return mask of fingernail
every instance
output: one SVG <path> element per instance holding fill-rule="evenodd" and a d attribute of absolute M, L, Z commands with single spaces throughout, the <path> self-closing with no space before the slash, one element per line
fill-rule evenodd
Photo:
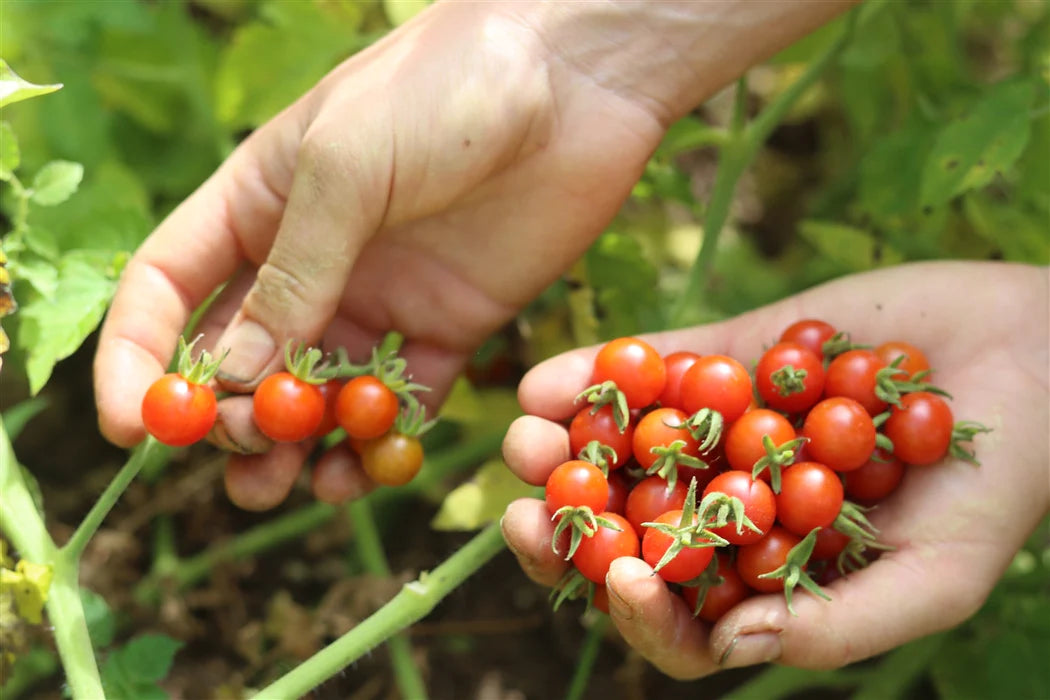
<path fill-rule="evenodd" d="M 737 636 L 733 639 L 720 659 L 720 665 L 725 668 L 734 668 L 748 666 L 772 661 L 780 657 L 782 651 L 780 638 L 778 634 L 771 632 L 763 632 Z"/>
<path fill-rule="evenodd" d="M 633 619 L 635 612 L 631 606 L 618 592 L 609 582 L 607 578 L 606 583 L 606 589 L 609 601 L 610 613 L 616 617 L 625 620 L 629 620 Z"/>
<path fill-rule="evenodd" d="M 218 375 L 225 380 L 243 383 L 251 383 L 262 371 L 271 360 L 276 349 L 275 343 L 269 332 L 258 323 L 251 321 L 242 321 L 237 327 L 225 333 L 218 345 L 220 353 L 223 348 L 229 348 L 229 353 L 223 362 Z"/>

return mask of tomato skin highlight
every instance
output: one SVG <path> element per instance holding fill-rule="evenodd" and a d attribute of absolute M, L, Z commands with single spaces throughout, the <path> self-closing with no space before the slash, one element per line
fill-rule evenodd
<path fill-rule="evenodd" d="M 629 408 L 633 409 L 646 407 L 654 402 L 663 390 L 666 382 L 666 370 L 663 359 L 648 343 L 633 337 L 616 338 L 605 344 L 599 351 L 595 359 L 591 383 L 596 384 L 611 380 L 623 394 Z"/>
<path fill-rule="evenodd" d="M 781 491 L 776 496 L 777 520 L 787 530 L 801 537 L 806 536 L 812 529 L 829 527 L 841 511 L 844 499 L 844 489 L 839 476 L 829 468 L 817 462 L 800 462 L 787 467 L 782 474 Z"/>
<path fill-rule="evenodd" d="M 383 435 L 367 442 L 362 446 L 360 454 L 362 467 L 365 472 L 375 483 L 388 486 L 401 486 L 411 481 L 420 470 L 424 459 L 424 451 L 418 438 L 393 431 L 389 431 Z"/>
<path fill-rule="evenodd" d="M 731 425 L 725 435 L 725 454 L 730 468 L 751 474 L 755 463 L 767 455 L 762 438 L 768 434 L 774 445 L 779 446 L 797 438 L 796 432 L 790 422 L 780 414 L 768 409 L 754 409 L 746 413 Z M 770 472 L 765 469 L 760 475 L 763 480 L 770 481 Z"/>
<path fill-rule="evenodd" d="M 684 547 L 656 573 L 667 582 L 679 583 L 699 577 L 707 567 L 715 552 L 715 546 L 709 546 L 698 548 Z M 657 565 L 673 543 L 673 538 L 651 527 L 647 527 L 642 538 L 641 549 L 642 558 L 653 568 Z M 683 510 L 673 510 L 660 515 L 655 522 L 677 526 L 681 521 Z M 698 523 L 698 518 L 694 513 L 693 524 Z"/>
<path fill-rule="evenodd" d="M 887 366 L 903 355 L 905 359 L 897 366 L 908 374 L 901 376 L 906 379 L 912 379 L 916 373 L 930 370 L 930 364 L 922 350 L 907 342 L 894 340 L 883 343 L 875 348 L 874 352 Z M 931 375 L 927 375 L 923 381 L 930 381 Z"/>
<path fill-rule="evenodd" d="M 824 388 L 825 374 L 821 356 L 801 344 L 788 341 L 781 341 L 764 352 L 755 369 L 755 382 L 758 393 L 770 408 L 789 413 L 799 413 L 808 409 L 820 400 Z M 796 371 L 804 370 L 807 374 L 801 381 L 803 388 L 793 393 L 783 394 L 773 381 L 774 374 L 786 366 L 791 366 Z"/>
<path fill-rule="evenodd" d="M 892 407 L 890 416 L 883 425 L 883 432 L 893 443 L 893 454 L 907 464 L 923 466 L 938 462 L 946 455 L 950 447 L 954 423 L 953 415 L 947 403 L 937 395 L 927 392 L 906 393 L 901 399 L 901 407 Z"/>
<path fill-rule="evenodd" d="M 325 399 L 319 387 L 304 381 L 287 372 L 279 372 L 269 376 L 260 383 L 253 396 L 253 420 L 261 432 L 276 442 L 296 442 L 307 439 L 316 431 L 324 416 Z"/>
<path fill-rule="evenodd" d="M 742 546 L 737 550 L 736 569 L 746 585 L 761 593 L 776 593 L 784 590 L 784 580 L 780 578 L 759 578 L 760 575 L 774 571 L 785 563 L 789 551 L 802 541 L 800 537 L 779 526 L 774 526 L 768 534 L 755 543 Z"/>
<path fill-rule="evenodd" d="M 870 415 L 875 416 L 886 409 L 887 403 L 876 395 L 877 373 L 887 365 L 871 350 L 855 349 L 843 353 L 832 360 L 826 371 L 824 391 L 826 397 L 848 397 L 860 403 Z"/>
<path fill-rule="evenodd" d="M 623 466 L 632 456 L 633 437 L 635 430 L 633 422 L 627 424 L 625 431 L 621 434 L 617 425 L 612 405 L 607 404 L 600 407 L 597 411 L 592 413 L 593 407 L 589 405 L 581 409 L 574 417 L 569 426 L 570 451 L 573 456 L 578 456 L 588 443 L 595 440 L 615 451 L 616 461 L 609 465 L 609 469 L 616 469 Z"/>
<path fill-rule="evenodd" d="M 168 373 L 156 380 L 148 389 L 142 401 L 141 412 L 144 425 L 148 433 L 164 444 L 175 447 L 188 446 L 204 438 L 214 425 L 217 413 L 217 401 L 213 390 L 207 386 L 190 382 L 177 373 Z"/>
<path fill-rule="evenodd" d="M 335 412 L 337 421 L 351 438 L 366 440 L 377 438 L 392 429 L 400 409 L 400 405 L 397 395 L 379 379 L 371 375 L 362 375 L 349 380 L 338 393 Z"/>
<path fill-rule="evenodd" d="M 710 528 L 712 532 L 727 540 L 730 544 L 745 545 L 759 541 L 774 525 L 776 517 L 776 499 L 771 487 L 765 481 L 752 479 L 751 474 L 736 470 L 730 470 L 715 477 L 703 491 L 704 498 L 715 492 L 720 492 L 740 499 L 744 505 L 744 514 L 761 532 L 755 532 L 744 526 L 738 534 L 736 522 L 718 528 Z"/>
<path fill-rule="evenodd" d="M 854 501 L 862 505 L 873 505 L 892 494 L 902 481 L 905 469 L 903 462 L 894 456 L 879 449 L 868 462 L 857 469 L 844 473 L 844 481 L 845 493 Z"/>
<path fill-rule="evenodd" d="M 701 356 L 696 353 L 688 351 L 678 351 L 665 356 L 664 360 L 666 371 L 666 380 L 664 389 L 657 399 L 661 406 L 681 409 L 681 382 L 685 373 Z"/>
<path fill-rule="evenodd" d="M 603 584 L 612 562 L 619 557 L 637 557 L 640 551 L 640 541 L 634 529 L 623 516 L 614 513 L 602 512 L 597 516 L 613 523 L 621 529 L 617 531 L 601 525 L 592 537 L 583 537 L 572 559 L 573 563 L 583 576 L 594 583 Z"/>
<path fill-rule="evenodd" d="M 835 471 L 844 472 L 858 468 L 868 461 L 874 451 L 876 442 L 876 430 L 871 417 L 862 405 L 852 399 L 843 397 L 835 397 L 822 400 L 810 410 L 805 419 L 801 432 L 809 441 L 806 445 L 806 455 L 813 461 L 819 462 Z"/>
<path fill-rule="evenodd" d="M 697 614 L 698 618 L 711 623 L 716 622 L 739 603 L 753 595 L 754 591 L 745 584 L 729 556 L 721 551 L 716 554 L 718 560 L 717 575 L 723 578 L 723 582 L 709 588 L 702 606 Z M 691 610 L 695 610 L 698 594 L 698 588 L 685 586 L 682 590 L 682 596 L 688 604 Z"/>
<path fill-rule="evenodd" d="M 589 507 L 593 513 L 603 512 L 609 500 L 610 490 L 606 478 L 600 469 L 591 463 L 580 460 L 569 460 L 556 467 L 549 476 L 545 486 L 546 504 L 549 512 L 552 516 L 563 507 Z"/>
<path fill-rule="evenodd" d="M 752 381 L 745 367 L 735 359 L 722 355 L 709 355 L 699 358 L 682 376 L 681 401 L 687 414 L 693 414 L 706 407 L 720 412 L 726 424 L 736 421 L 748 408 L 752 399 Z"/>
<path fill-rule="evenodd" d="M 790 341 L 806 347 L 823 360 L 823 344 L 837 334 L 836 330 L 830 323 L 817 319 L 802 319 L 788 326 L 781 334 L 780 341 Z"/>

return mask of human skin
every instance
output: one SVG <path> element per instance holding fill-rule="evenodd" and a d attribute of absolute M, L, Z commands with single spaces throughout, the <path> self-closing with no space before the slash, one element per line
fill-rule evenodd
<path fill-rule="evenodd" d="M 793 599 L 798 616 L 789 615 L 782 595 L 760 595 L 740 603 L 713 626 L 698 621 L 643 560 L 615 560 L 607 578 L 611 617 L 626 640 L 657 667 L 675 678 L 697 678 L 725 668 L 769 661 L 806 668 L 835 668 L 882 652 L 915 638 L 957 625 L 975 613 L 1024 541 L 1050 509 L 1050 457 L 1045 428 L 1050 422 L 1050 353 L 1048 349 L 1050 281 L 1047 268 L 999 263 L 944 262 L 906 265 L 840 279 L 724 322 L 644 337 L 662 354 L 684 349 L 702 353 L 722 353 L 746 360 L 753 358 L 789 324 L 803 318 L 822 318 L 863 344 L 902 339 L 924 350 L 933 367 L 935 384 L 951 393 L 955 420 L 975 420 L 993 429 L 973 440 L 981 466 L 950 458 L 931 466 L 909 467 L 900 488 L 868 516 L 881 531 L 879 540 L 894 547 L 868 567 L 830 584 L 831 603 L 802 592 Z M 575 412 L 574 396 L 587 385 L 596 347 L 562 354 L 531 369 L 519 387 L 519 400 L 526 414 L 510 427 L 503 447 L 507 465 L 526 482 L 541 485 L 552 468 L 569 456 L 565 423 Z M 529 577 L 552 586 L 567 564 L 550 553 L 550 519 L 540 500 L 521 499 L 510 504 L 503 520 L 504 535 Z"/>
<path fill-rule="evenodd" d="M 129 261 L 102 329 L 94 369 L 101 432 L 116 445 L 131 446 L 144 438 L 139 406 L 147 386 L 164 372 L 190 314 L 218 288 L 224 288 L 199 325 L 202 349 L 229 350 L 218 375 L 218 389 L 245 394 L 280 367 L 287 340 L 344 348 L 361 361 L 390 328 L 406 337 L 402 352 L 416 380 L 433 388 L 426 401 L 434 409 L 475 348 L 570 266 L 607 225 L 627 196 L 668 126 L 742 72 L 849 7 L 847 2 L 754 3 L 714 0 L 709 2 L 437 3 L 374 45 L 334 69 L 315 88 L 250 135 L 205 183 L 166 218 Z M 225 480 L 232 501 L 255 510 L 274 506 L 288 494 L 283 488 L 261 493 L 252 472 L 267 471 L 291 488 L 312 443 L 276 448 L 253 426 L 249 396 L 221 400 L 212 442 L 232 452 Z"/>

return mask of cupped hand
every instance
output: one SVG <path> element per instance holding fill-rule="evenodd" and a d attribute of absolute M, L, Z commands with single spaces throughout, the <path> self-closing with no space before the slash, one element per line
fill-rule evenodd
<path fill-rule="evenodd" d="M 128 263 L 102 331 L 94 370 L 101 429 L 112 442 L 129 447 L 144 437 L 139 405 L 148 385 L 163 373 L 191 313 L 217 289 L 224 288 L 199 324 L 205 348 L 230 351 L 217 378 L 221 389 L 246 393 L 281 366 L 287 340 L 347 348 L 352 358 L 363 361 L 388 330 L 397 329 L 406 339 L 402 352 L 416 381 L 433 387 L 426 400 L 435 407 L 474 348 L 570 265 L 606 225 L 629 192 L 667 125 L 649 103 L 604 87 L 556 61 L 534 29 L 499 4 L 441 3 L 337 68 L 305 96 L 247 138 L 217 172 L 163 222 Z M 247 508 L 269 508 L 286 495 L 311 444 L 272 446 L 252 425 L 250 397 L 222 400 L 214 442 L 235 452 L 226 477 L 231 499 Z M 349 465 L 353 455 L 331 458 Z"/>
<path fill-rule="evenodd" d="M 951 458 L 930 467 L 910 467 L 899 490 L 869 514 L 883 542 L 894 547 L 868 567 L 830 584 L 830 603 L 804 593 L 794 596 L 795 617 L 788 612 L 782 595 L 761 595 L 742 602 L 712 627 L 693 618 L 685 605 L 641 559 L 616 559 L 607 576 L 611 616 L 627 642 L 667 674 L 679 678 L 697 678 L 725 668 L 769 661 L 806 668 L 834 668 L 874 655 L 915 638 L 957 625 L 977 611 L 1017 550 L 1050 507 L 1050 457 L 1045 435 L 1048 422 L 1048 328 L 1050 288 L 1048 269 L 1009 264 L 952 262 L 907 265 L 843 278 L 725 322 L 645 337 L 663 354 L 676 350 L 729 354 L 747 364 L 792 321 L 817 317 L 851 333 L 856 343 L 908 340 L 925 351 L 934 369 L 934 383 L 951 393 L 954 418 L 978 421 L 994 429 L 974 440 L 981 467 Z M 526 415 L 513 424 L 503 445 L 506 462 L 524 481 L 539 485 L 569 452 L 565 422 L 575 411 L 574 396 L 587 385 L 596 348 L 585 348 L 555 357 L 532 369 L 520 385 L 519 398 Z M 541 501 L 525 499 L 511 503 L 503 519 L 504 535 L 530 578 L 551 586 L 568 566 L 551 552 L 549 514 Z"/>

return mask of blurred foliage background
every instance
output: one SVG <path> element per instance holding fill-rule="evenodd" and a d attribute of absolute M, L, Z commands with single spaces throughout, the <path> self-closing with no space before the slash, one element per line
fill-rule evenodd
<path fill-rule="evenodd" d="M 244 136 L 303 93 L 331 68 L 410 17 L 426 2 L 355 0 L 38 1 L 4 0 L 0 9 L 0 55 L 20 76 L 36 84 L 63 83 L 59 92 L 2 109 L 4 243 L 18 313 L 4 320 L 12 341 L 0 382 L 5 419 L 28 424 L 16 446 L 21 460 L 37 475 L 56 528 L 74 524 L 119 457 L 99 439 L 90 406 L 90 356 L 94 336 L 124 262 L 159 220 L 208 176 Z M 738 183 L 727 223 L 715 241 L 701 302 L 676 321 L 699 322 L 725 318 L 837 276 L 912 260 L 967 258 L 1050 263 L 1050 13 L 1045 2 L 1020 0 L 868 1 L 849 45 L 790 111 Z M 183 641 L 166 688 L 187 697 L 222 686 L 224 694 L 259 683 L 334 632 L 317 621 L 348 579 L 367 603 L 401 581 L 364 582 L 345 524 L 321 517 L 295 555 L 278 545 L 239 568 L 219 569 L 196 588 L 143 603 L 127 593 L 164 557 L 177 559 L 267 520 L 236 513 L 223 499 L 215 455 L 203 449 L 176 456 L 179 469 L 158 473 L 130 493 L 105 550 L 88 561 L 84 584 L 102 594 L 102 618 L 117 620 L 123 636 L 149 628 Z M 459 448 L 514 415 L 513 385 L 523 369 L 563 348 L 666 327 L 705 239 L 702 225 L 734 99 L 732 87 L 672 127 L 619 216 L 572 270 L 484 348 L 446 407 L 447 430 L 437 430 L 436 447 Z M 919 642 L 861 667 L 826 673 L 738 673 L 704 687 L 662 680 L 612 639 L 591 687 L 596 697 L 701 696 L 777 697 L 825 692 L 830 697 L 1050 698 L 1045 660 L 1050 657 L 1050 534 L 1042 527 L 979 615 L 960 629 Z M 571 614 L 550 615 L 542 596 L 506 560 L 480 574 L 442 614 L 491 615 L 496 627 L 439 621 L 416 639 L 436 697 L 542 697 L 562 692 L 573 666 L 580 628 Z M 390 555 L 398 572 L 433 566 L 465 530 L 494 515 L 516 489 L 490 468 L 444 512 L 439 504 L 464 475 L 447 475 L 375 509 L 385 537 L 406 545 Z M 843 29 L 839 20 L 748 73 L 745 104 L 751 116 L 782 93 Z M 334 697 L 384 697 L 392 688 L 381 660 L 354 668 L 325 692 Z M 49 698 L 61 693 L 43 640 L 34 641 L 39 666 L 22 673 L 19 688 Z M 194 495 L 144 516 L 142 509 L 163 490 L 185 488 L 186 475 L 199 477 Z M 287 640 L 274 625 L 320 625 L 311 638 Z M 406 511 L 426 521 L 437 514 L 439 531 L 416 527 L 406 536 Z M 313 508 L 300 492 L 277 516 Z M 216 600 L 239 605 L 240 616 L 216 615 Z M 59 194 L 32 198 L 11 179 Z M 69 473 L 83 473 L 85 487 L 70 494 Z M 334 566 L 327 579 L 304 570 Z"/>

